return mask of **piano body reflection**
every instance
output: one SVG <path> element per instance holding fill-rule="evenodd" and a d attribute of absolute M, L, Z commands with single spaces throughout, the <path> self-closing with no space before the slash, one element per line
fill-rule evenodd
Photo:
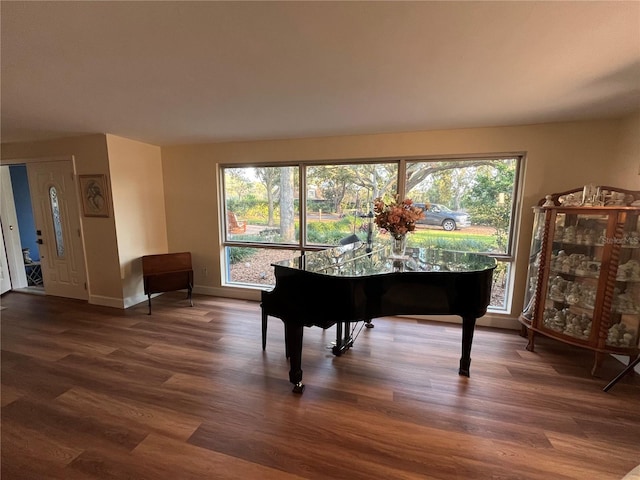
<path fill-rule="evenodd" d="M 304 255 L 273 264 L 276 281 L 273 291 L 262 291 L 262 348 L 266 347 L 267 316 L 271 315 L 284 321 L 286 353 L 290 360 L 289 380 L 294 384 L 293 391 L 301 394 L 303 390 L 301 362 L 304 326 L 318 326 L 325 329 L 338 324 L 337 343 L 333 350 L 334 354 L 339 355 L 354 344 L 349 332 L 349 323 L 363 321 L 369 323 L 373 318 L 396 315 L 435 314 L 458 315 L 462 317 L 462 354 L 459 367 L 459 375 L 469 376 L 470 355 L 476 319 L 484 315 L 489 305 L 495 259 L 481 254 L 430 249 L 410 249 L 412 254 L 402 259 L 389 258 L 389 246 L 375 245 L 371 249 L 361 242 L 315 252 L 308 252 Z"/>

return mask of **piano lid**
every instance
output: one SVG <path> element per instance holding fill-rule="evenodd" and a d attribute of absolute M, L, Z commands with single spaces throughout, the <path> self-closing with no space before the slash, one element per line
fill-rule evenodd
<path fill-rule="evenodd" d="M 273 263 L 274 267 L 281 267 L 326 275 L 344 277 L 357 277 L 388 274 L 402 272 L 477 272 L 496 268 L 496 260 L 486 255 L 475 253 L 422 248 L 407 248 L 407 255 L 401 259 L 390 257 L 390 249 L 389 245 L 380 244 L 374 245 L 371 252 L 367 252 L 366 244 L 360 242 L 314 252 L 308 252 L 304 255 Z"/>

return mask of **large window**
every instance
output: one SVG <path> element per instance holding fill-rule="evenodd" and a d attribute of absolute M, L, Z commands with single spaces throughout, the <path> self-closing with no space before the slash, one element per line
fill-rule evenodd
<path fill-rule="evenodd" d="M 513 227 L 521 156 L 499 156 L 493 157 L 450 159 L 403 159 L 285 165 L 243 166 L 222 166 L 224 217 L 225 285 L 246 287 L 262 287 L 276 284 L 271 263 L 312 250 L 338 245 L 342 239 L 355 235 L 365 242 L 370 230 L 373 200 L 377 197 L 407 196 L 424 209 L 425 217 L 409 237 L 410 246 L 488 253 L 499 261 L 495 274 L 491 308 L 506 309 L 509 297 L 508 287 L 512 260 Z M 374 230 L 373 235 L 378 240 L 384 240 L 384 234 Z"/>

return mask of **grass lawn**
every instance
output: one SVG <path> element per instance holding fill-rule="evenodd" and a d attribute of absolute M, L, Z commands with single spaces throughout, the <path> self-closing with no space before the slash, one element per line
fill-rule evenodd
<path fill-rule="evenodd" d="M 409 246 L 419 246 L 455 250 L 474 251 L 483 252 L 498 250 L 497 239 L 494 233 L 494 229 L 490 227 L 470 227 L 472 228 L 448 232 L 440 229 L 435 229 L 419 228 L 409 235 Z"/>

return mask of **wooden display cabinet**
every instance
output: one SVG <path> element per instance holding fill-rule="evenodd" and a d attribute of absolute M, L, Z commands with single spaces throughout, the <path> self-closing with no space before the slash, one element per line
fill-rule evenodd
<path fill-rule="evenodd" d="M 527 350 L 534 351 L 534 336 L 539 333 L 566 343 L 586 348 L 596 352 L 592 375 L 596 375 L 606 353 L 624 355 L 632 362 L 640 353 L 640 191 L 631 191 L 608 187 L 594 187 L 590 186 L 547 196 L 534 209 L 534 225 L 531 246 L 525 303 L 520 319 L 528 339 Z"/>

